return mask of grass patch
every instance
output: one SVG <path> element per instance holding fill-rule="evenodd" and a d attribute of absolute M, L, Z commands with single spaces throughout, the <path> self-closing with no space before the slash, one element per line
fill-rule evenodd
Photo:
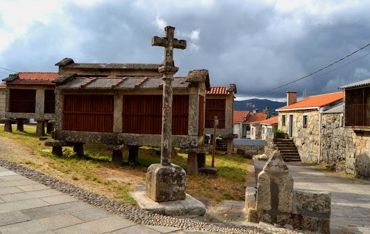
<path fill-rule="evenodd" d="M 38 139 L 35 134 L 35 126 L 24 125 L 25 132 L 14 131 L 13 133 L 2 132 L 4 127 L 0 126 L 0 136 L 10 140 L 9 142 L 13 144 L 10 148 L 14 149 L 14 154 L 8 154 L 6 159 L 17 162 L 50 175 L 97 193 L 110 197 L 115 198 L 126 204 L 135 204 L 135 202 L 129 194 L 137 185 L 144 183 L 146 170 L 149 165 L 160 162 L 160 157 L 156 149 L 145 147 L 141 147 L 139 151 L 139 166 L 133 167 L 128 165 L 118 166 L 111 163 L 111 152 L 105 145 L 85 144 L 85 158 L 79 158 L 75 155 L 71 147 L 64 147 L 63 151 L 64 157 L 57 157 L 51 154 L 51 148 L 45 147 L 43 142 Z M 227 156 L 217 152 L 215 163 L 216 167 L 219 171 L 219 177 L 205 175 L 191 176 L 187 176 L 187 193 L 199 198 L 207 199 L 213 204 L 221 202 L 223 200 L 244 200 L 245 185 L 247 180 L 246 175 L 247 166 L 251 161 L 238 155 Z M 172 162 L 186 169 L 187 159 L 187 154 L 179 154 L 171 160 Z M 206 155 L 206 165 L 211 166 L 211 155 Z M 127 160 L 128 151 L 124 151 L 124 158 Z"/>

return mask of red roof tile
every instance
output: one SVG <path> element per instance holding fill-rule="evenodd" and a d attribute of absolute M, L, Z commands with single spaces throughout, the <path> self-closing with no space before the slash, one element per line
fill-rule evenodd
<path fill-rule="evenodd" d="M 344 94 L 342 91 L 338 91 L 340 92 L 329 93 L 318 95 L 308 97 L 288 106 L 280 107 L 282 108 L 277 109 L 277 111 L 287 111 L 291 110 L 308 109 L 313 109 L 322 107 L 335 102 L 339 101 L 344 98 Z"/>
<path fill-rule="evenodd" d="M 255 122 L 259 122 L 263 120 L 266 120 L 267 118 L 267 114 L 263 112 L 259 112 L 257 113 L 252 113 L 246 120 L 246 122 L 250 122 L 248 123 Z"/>
<path fill-rule="evenodd" d="M 52 82 L 54 79 L 58 77 L 58 73 L 56 72 L 20 72 L 16 75 L 18 75 L 18 78 L 12 81 L 11 80 L 11 84 L 37 84 L 50 85 L 54 85 Z"/>
<path fill-rule="evenodd" d="M 210 87 L 212 88 L 208 91 L 207 92 L 208 95 L 227 95 L 231 92 L 229 92 L 227 87 Z"/>
<path fill-rule="evenodd" d="M 244 122 L 247 117 L 248 116 L 250 112 L 248 111 L 234 111 L 233 114 L 233 123 L 239 123 Z"/>
<path fill-rule="evenodd" d="M 272 117 L 268 119 L 260 121 L 259 124 L 266 125 L 277 125 L 278 123 L 278 116 L 273 116 L 275 117 Z"/>

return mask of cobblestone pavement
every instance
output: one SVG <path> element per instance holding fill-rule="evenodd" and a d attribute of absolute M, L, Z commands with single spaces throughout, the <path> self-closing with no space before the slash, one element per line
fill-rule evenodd
<path fill-rule="evenodd" d="M 294 187 L 298 189 L 315 190 L 322 190 L 331 192 L 332 198 L 331 229 L 333 233 L 370 233 L 370 181 L 358 179 L 346 178 L 330 176 L 319 171 L 311 169 L 298 163 L 289 163 L 289 167 L 294 179 Z"/>
<path fill-rule="evenodd" d="M 144 233 L 152 234 L 167 233 L 193 233 L 181 231 L 177 228 L 156 226 L 138 225 L 122 217 L 110 213 L 102 209 L 94 207 L 71 196 L 65 194 L 19 175 L 0 166 L 0 233 L 4 234 L 9 233 L 15 233 L 19 234 L 24 233 L 80 233 L 133 233 L 137 234 Z"/>

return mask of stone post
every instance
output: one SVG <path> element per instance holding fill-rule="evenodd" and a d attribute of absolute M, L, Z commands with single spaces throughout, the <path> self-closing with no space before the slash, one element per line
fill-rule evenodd
<path fill-rule="evenodd" d="M 193 152 L 192 153 L 188 153 L 187 165 L 188 165 L 187 169 L 187 173 L 190 175 L 197 175 L 198 173 L 198 167 L 197 154 Z"/>
<path fill-rule="evenodd" d="M 23 132 L 24 130 L 24 119 L 20 119 L 18 118 L 16 119 L 17 127 L 17 131 L 19 131 Z"/>
<path fill-rule="evenodd" d="M 37 120 L 36 132 L 36 136 L 41 137 L 41 136 L 45 136 L 44 121 L 45 120 Z"/>
<path fill-rule="evenodd" d="M 151 199 L 157 202 L 173 201 L 178 200 L 184 200 L 186 197 L 185 191 L 186 173 L 181 167 L 171 164 L 172 142 L 172 101 L 173 97 L 172 84 L 173 76 L 178 70 L 173 61 L 173 48 L 186 49 L 186 41 L 174 38 L 174 27 L 168 26 L 165 29 L 166 37 L 153 37 L 152 41 L 152 45 L 165 47 L 165 59 L 163 63 L 159 68 L 159 72 L 162 74 L 163 86 L 163 98 L 162 121 L 161 148 L 161 164 L 153 164 L 148 169 L 146 180 L 146 195 Z"/>
<path fill-rule="evenodd" d="M 139 147 L 137 146 L 130 146 L 128 147 L 129 151 L 128 160 L 129 165 L 133 165 L 133 166 L 138 164 L 138 157 Z"/>
<path fill-rule="evenodd" d="M 122 150 L 120 149 L 113 149 L 112 152 L 112 162 L 117 165 L 121 165 L 123 162 L 123 157 Z"/>
<path fill-rule="evenodd" d="M 73 147 L 73 151 L 75 152 L 78 157 L 83 157 L 84 155 L 84 150 L 83 143 L 74 143 Z"/>
<path fill-rule="evenodd" d="M 7 132 L 12 132 L 12 121 L 9 119 L 5 119 L 4 122 L 4 131 Z"/>
<path fill-rule="evenodd" d="M 49 134 L 51 134 L 54 129 L 54 122 L 49 120 L 48 122 L 47 120 L 47 125 L 46 129 L 48 129 L 45 131 Z"/>

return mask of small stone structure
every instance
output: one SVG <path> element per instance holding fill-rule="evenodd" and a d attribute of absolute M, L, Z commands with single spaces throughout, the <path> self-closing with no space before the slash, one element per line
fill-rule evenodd
<path fill-rule="evenodd" d="M 49 123 L 48 131 L 52 131 L 51 123 L 55 117 L 55 102 L 54 85 L 53 81 L 59 74 L 55 72 L 18 72 L 20 73 L 8 75 L 10 76 L 3 80 L 7 83 L 5 87 L 6 92 L 4 128 L 5 131 L 12 131 L 12 123 L 16 120 L 18 131 L 23 131 L 23 125 L 25 120 L 29 119 L 33 119 L 37 121 L 36 135 L 41 136 L 45 135 L 45 125 Z M 0 116 L 1 114 L 1 108 L 0 110 Z"/>
<path fill-rule="evenodd" d="M 0 83 L 0 119 L 3 118 L 4 118 L 5 114 L 6 98 L 6 86 L 5 82 L 1 82 L 3 83 Z"/>
<path fill-rule="evenodd" d="M 330 193 L 324 192 L 313 192 L 293 189 L 293 179 L 286 165 L 279 152 L 275 151 L 265 165 L 263 169 L 258 175 L 257 188 L 250 186 L 246 187 L 246 205 L 248 221 L 255 222 L 264 222 L 281 225 L 291 225 L 293 228 L 313 231 L 317 231 L 321 233 L 330 233 L 331 198 Z"/>

